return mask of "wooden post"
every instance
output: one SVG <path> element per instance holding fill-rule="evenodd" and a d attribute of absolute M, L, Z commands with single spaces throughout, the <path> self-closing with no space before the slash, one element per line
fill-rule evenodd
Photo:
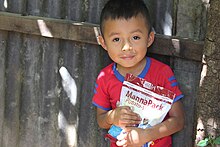
<path fill-rule="evenodd" d="M 7 38 L 7 34 L 9 34 L 5 31 L 0 31 L 0 82 L 1 80 L 0 85 L 0 146 L 3 146 L 3 142 L 4 132 L 3 128 L 4 120 L 5 104 L 5 91 L 6 87 L 5 80 L 6 80 L 5 78 L 6 66 L 5 68 L 6 58 L 6 50 Z"/>

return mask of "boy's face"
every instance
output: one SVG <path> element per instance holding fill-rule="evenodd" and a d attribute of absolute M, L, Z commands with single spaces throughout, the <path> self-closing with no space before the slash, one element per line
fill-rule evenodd
<path fill-rule="evenodd" d="M 101 37 L 100 41 L 102 46 L 108 53 L 111 59 L 119 65 L 117 66 L 127 67 L 132 68 L 130 67 L 140 66 L 137 64 L 144 64 L 141 61 L 145 60 L 145 56 L 147 51 L 147 49 L 153 42 L 154 38 L 154 34 L 153 32 L 149 32 L 146 25 L 145 19 L 143 19 L 142 15 L 138 15 L 137 17 L 131 17 L 133 18 L 127 20 L 125 19 L 114 19 L 116 20 L 109 19 L 104 22 L 103 33 L 103 38 Z"/>

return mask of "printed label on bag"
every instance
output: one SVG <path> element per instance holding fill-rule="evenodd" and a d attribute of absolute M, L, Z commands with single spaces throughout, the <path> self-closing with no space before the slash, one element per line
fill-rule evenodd
<path fill-rule="evenodd" d="M 149 82 L 144 79 L 136 77 L 131 74 L 127 74 L 123 83 L 123 84 L 120 97 L 120 106 L 130 106 L 134 112 L 139 114 L 142 119 L 142 120 L 138 127 L 143 128 L 145 128 L 150 127 L 162 122 L 165 117 L 170 109 L 172 104 L 175 97 L 175 94 L 171 91 L 162 87 L 153 85 L 153 84 Z"/>

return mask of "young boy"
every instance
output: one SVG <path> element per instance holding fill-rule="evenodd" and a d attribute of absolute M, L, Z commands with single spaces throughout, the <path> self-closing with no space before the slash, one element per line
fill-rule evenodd
<path fill-rule="evenodd" d="M 134 147 L 146 146 L 163 147 L 171 147 L 171 137 L 170 135 L 182 129 L 184 125 L 184 114 L 180 100 L 183 96 L 177 85 L 177 82 L 170 67 L 152 58 L 146 56 L 147 50 L 154 40 L 154 33 L 151 28 L 152 28 L 148 11 L 143 1 L 141 0 L 109 0 L 102 11 L 101 15 L 100 26 L 102 35 L 99 39 L 102 46 L 108 53 L 110 57 L 114 62 L 103 69 L 100 73 L 96 81 L 95 93 L 93 99 L 93 103 L 97 108 L 97 119 L 98 125 L 102 128 L 108 129 L 113 125 L 123 128 L 128 133 L 121 134 L 116 139 L 111 142 L 111 147 L 119 146 Z M 138 77 L 143 78 L 155 85 L 161 86 L 172 91 L 177 95 L 171 108 L 167 116 L 163 122 L 150 128 L 143 129 L 135 127 L 133 127 L 141 122 L 140 116 L 132 111 L 130 107 L 126 106 L 120 106 L 116 107 L 116 103 L 120 100 L 120 94 L 124 78 L 127 73 L 130 73 Z M 150 142 L 148 146 L 146 142 Z"/>

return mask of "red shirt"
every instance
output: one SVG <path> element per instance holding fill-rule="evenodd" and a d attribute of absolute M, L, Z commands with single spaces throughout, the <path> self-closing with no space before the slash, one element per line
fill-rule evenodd
<path fill-rule="evenodd" d="M 116 63 L 112 63 L 100 71 L 96 82 L 93 99 L 92 103 L 99 108 L 100 108 L 107 111 L 116 108 L 116 102 L 120 100 L 120 95 L 122 86 L 124 79 L 124 78 L 116 69 Z M 144 69 L 138 77 L 146 79 L 149 82 L 155 85 L 163 87 L 172 91 L 176 94 L 174 101 L 175 102 L 181 98 L 183 97 L 182 93 L 179 88 L 175 77 L 174 76 L 173 72 L 169 66 L 152 58 L 148 57 L 146 59 L 146 65 Z M 156 147 L 156 142 L 155 140 L 154 147 Z M 171 139 L 168 139 L 170 142 L 171 143 Z M 161 143 L 160 145 L 157 146 L 161 146 Z"/>

